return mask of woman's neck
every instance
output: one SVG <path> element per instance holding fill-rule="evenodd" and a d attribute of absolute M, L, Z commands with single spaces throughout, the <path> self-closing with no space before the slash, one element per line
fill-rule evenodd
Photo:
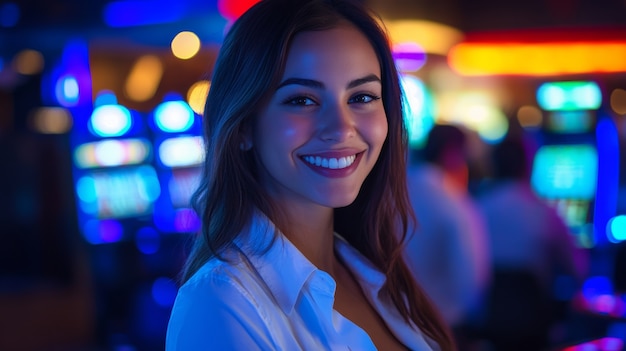
<path fill-rule="evenodd" d="M 336 261 L 334 255 L 334 238 L 333 209 L 324 207 L 317 206 L 314 208 L 301 209 L 295 208 L 284 209 L 284 221 L 287 223 L 281 223 L 279 227 L 284 234 L 299 250 L 302 254 L 318 268 L 327 272 L 332 275 Z"/>

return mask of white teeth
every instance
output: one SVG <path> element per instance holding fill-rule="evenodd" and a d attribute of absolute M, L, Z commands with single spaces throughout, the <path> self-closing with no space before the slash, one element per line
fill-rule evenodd
<path fill-rule="evenodd" d="M 336 158 L 323 158 L 319 156 L 304 156 L 304 160 L 309 163 L 313 165 L 325 168 L 334 169 L 342 169 L 347 167 L 353 164 L 356 158 L 356 154 L 351 156 Z"/>

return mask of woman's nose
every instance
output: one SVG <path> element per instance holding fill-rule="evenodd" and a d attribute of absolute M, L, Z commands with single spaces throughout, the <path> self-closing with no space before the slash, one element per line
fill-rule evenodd
<path fill-rule="evenodd" d="M 323 115 L 321 119 L 320 138 L 327 141 L 344 141 L 356 135 L 355 122 L 353 116 L 348 106 L 335 105 L 333 106 L 329 106 L 321 112 Z"/>

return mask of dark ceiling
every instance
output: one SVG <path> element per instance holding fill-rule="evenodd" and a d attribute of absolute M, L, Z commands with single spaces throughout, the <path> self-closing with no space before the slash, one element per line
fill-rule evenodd
<path fill-rule="evenodd" d="M 533 0 L 513 1 L 491 0 L 363 0 L 386 18 L 406 18 L 425 19 L 449 24 L 466 32 L 536 28 L 626 27 L 626 0 Z M 0 54 L 6 55 L 26 47 L 31 47 L 45 52 L 59 49 L 67 39 L 76 36 L 104 39 L 111 41 L 129 41 L 147 45 L 164 46 L 169 44 L 171 36 L 163 34 L 178 30 L 201 28 L 205 30 L 204 38 L 221 34 L 222 23 L 211 30 L 208 18 L 213 19 L 220 18 L 217 12 L 217 0 L 179 0 L 170 4 L 187 3 L 194 10 L 179 22 L 164 25 L 129 28 L 110 28 L 105 25 L 102 14 L 107 0 L 12 0 L 21 7 L 21 16 L 19 22 L 12 28 L 0 28 Z M 163 2 L 163 0 L 142 0 L 146 2 Z M 0 0 L 0 5 L 8 2 Z"/>

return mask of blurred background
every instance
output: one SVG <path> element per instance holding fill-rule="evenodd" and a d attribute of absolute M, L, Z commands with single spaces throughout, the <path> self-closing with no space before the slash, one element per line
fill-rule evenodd
<path fill-rule="evenodd" d="M 0 350 L 161 350 L 189 235 L 199 228 L 199 221 L 187 202 L 197 182 L 202 153 L 201 116 L 214 61 L 227 27 L 255 0 L 119 0 L 0 0 Z M 509 1 L 483 0 L 369 0 L 365 2 L 378 12 L 389 31 L 406 95 L 406 114 L 412 149 L 420 151 L 431 128 L 438 122 L 462 125 L 471 137 L 469 187 L 475 195 L 492 176 L 487 154 L 510 133 L 525 134 L 538 147 L 531 161 L 534 193 L 559 212 L 577 246 L 590 255 L 589 270 L 583 285 L 570 292 L 567 284 L 556 287 L 573 312 L 567 328 L 554 342 L 554 349 L 621 350 L 626 339 L 626 278 L 623 248 L 626 237 L 626 188 L 624 140 L 626 131 L 626 0 L 545 0 Z"/>

